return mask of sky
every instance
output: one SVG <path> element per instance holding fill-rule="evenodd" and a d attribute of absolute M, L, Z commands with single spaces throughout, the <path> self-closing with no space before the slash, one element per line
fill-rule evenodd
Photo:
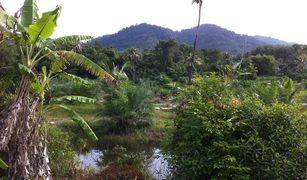
<path fill-rule="evenodd" d="M 62 12 L 58 22 L 58 26 L 53 36 L 54 37 L 77 34 L 84 35 L 90 35 L 96 37 L 115 33 L 123 28 L 142 23 L 157 25 L 175 30 L 180 30 L 190 28 L 196 26 L 198 15 L 198 5 L 192 4 L 192 0 L 85 0 L 36 0 L 40 9 L 40 13 L 54 9 L 58 5 L 62 6 Z M 307 0 L 203 0 L 202 16 L 201 23 L 208 23 L 217 25 L 240 34 L 268 36 L 291 42 L 307 44 Z M 23 5 L 23 0 L 0 0 L 5 9 L 11 13 L 16 12 Z"/>

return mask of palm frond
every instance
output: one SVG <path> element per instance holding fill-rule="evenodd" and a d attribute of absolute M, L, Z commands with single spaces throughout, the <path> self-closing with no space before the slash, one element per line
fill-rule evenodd
<path fill-rule="evenodd" d="M 8 166 L 0 157 L 0 169 L 7 169 L 8 167 Z"/>
<path fill-rule="evenodd" d="M 71 45 L 75 46 L 82 42 L 83 41 L 87 41 L 93 38 L 91 36 L 77 35 L 72 35 L 70 36 L 66 36 L 58 38 L 48 43 L 48 46 L 51 47 L 55 47 L 68 44 Z"/>
<path fill-rule="evenodd" d="M 126 68 L 127 63 L 127 61 L 122 67 L 120 70 L 118 66 L 116 66 L 114 67 L 112 73 L 112 74 L 117 80 L 122 81 L 127 81 L 129 79 L 127 75 L 124 71 L 125 66 Z"/>
<path fill-rule="evenodd" d="M 77 85 L 88 86 L 90 86 L 92 83 L 82 78 L 75 75 L 64 72 L 62 73 L 61 73 L 58 75 L 60 78 L 68 80 L 72 82 Z"/>
<path fill-rule="evenodd" d="M 65 100 L 72 101 L 76 101 L 82 103 L 95 103 L 96 101 L 96 99 L 86 97 L 82 96 L 76 96 L 70 95 L 72 96 L 67 96 L 57 97 L 52 99 L 53 102 L 64 102 Z"/>
<path fill-rule="evenodd" d="M 112 76 L 98 65 L 89 59 L 82 55 L 72 51 L 57 51 L 57 54 L 62 58 L 77 65 L 82 67 L 86 70 L 92 74 L 96 76 L 100 79 L 105 81 L 110 85 L 116 84 L 117 82 Z"/>
<path fill-rule="evenodd" d="M 55 73 L 62 72 L 66 65 L 67 64 L 71 63 L 70 62 L 82 67 L 93 75 L 97 76 L 100 79 L 105 81 L 109 85 L 113 85 L 117 83 L 117 80 L 111 75 L 106 71 L 86 57 L 82 55 L 72 51 L 53 51 L 49 48 L 45 48 L 45 53 L 49 53 L 47 57 L 53 61 L 52 64 L 51 72 Z M 60 77 L 65 78 L 69 80 L 73 80 L 73 82 L 86 82 L 84 81 L 77 81 L 81 79 L 77 78 L 74 78 L 78 76 L 76 76 L 68 75 L 64 73 L 59 75 Z"/>
<path fill-rule="evenodd" d="M 97 136 L 96 135 L 85 120 L 76 112 L 73 110 L 63 105 L 56 105 L 59 107 L 63 109 L 67 112 L 68 112 L 72 120 L 77 123 L 78 127 L 79 125 L 80 127 L 87 136 L 92 140 L 98 140 Z"/>

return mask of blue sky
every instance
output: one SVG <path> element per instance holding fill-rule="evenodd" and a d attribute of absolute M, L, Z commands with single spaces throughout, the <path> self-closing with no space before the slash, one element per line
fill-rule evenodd
<path fill-rule="evenodd" d="M 53 37 L 75 34 L 82 34 L 98 36 L 115 33 L 122 28 L 145 22 L 151 24 L 158 25 L 175 30 L 179 30 L 195 26 L 197 22 L 197 14 L 198 8 L 196 4 L 192 5 L 192 0 L 94 0 L 88 0 L 84 1 L 78 0 L 37 0 L 41 12 L 54 9 L 56 5 L 60 5 L 64 8 L 58 23 L 58 27 Z M 204 0 L 202 18 L 201 23 L 209 23 L 218 25 L 241 34 L 270 36 L 291 42 L 294 42 L 307 44 L 307 25 L 306 21 L 307 15 L 307 0 Z M 23 0 L 0 0 L 5 8 L 12 13 L 19 9 L 23 5 Z"/>

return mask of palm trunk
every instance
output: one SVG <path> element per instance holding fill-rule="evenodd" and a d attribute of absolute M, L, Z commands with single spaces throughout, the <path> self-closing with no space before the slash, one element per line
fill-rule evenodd
<path fill-rule="evenodd" d="M 29 83 L 30 83 L 29 77 L 24 75 L 22 77 L 20 85 L 17 92 L 16 100 L 7 110 L 3 110 L 0 114 L 0 151 L 6 152 L 8 156 L 8 162 L 9 168 L 8 175 L 9 179 L 36 179 L 40 176 L 48 179 L 50 175 L 50 170 L 48 164 L 48 159 L 45 140 L 39 131 L 40 118 L 36 119 L 35 114 L 39 101 L 38 97 L 31 101 L 29 94 L 30 87 Z"/>
<path fill-rule="evenodd" d="M 199 33 L 199 29 L 200 25 L 201 15 L 202 2 L 203 1 L 199 2 L 199 10 L 198 23 L 196 32 L 194 41 L 193 45 L 193 49 L 192 56 L 189 63 L 188 69 L 189 75 L 188 74 L 189 79 L 188 80 L 188 84 L 190 85 L 192 84 L 193 72 L 193 67 L 195 60 L 195 55 L 197 43 Z"/>

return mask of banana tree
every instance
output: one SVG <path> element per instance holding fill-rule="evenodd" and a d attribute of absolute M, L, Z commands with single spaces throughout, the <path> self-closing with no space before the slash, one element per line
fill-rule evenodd
<path fill-rule="evenodd" d="M 86 81 L 65 71 L 67 65 L 73 63 L 82 67 L 100 79 L 105 81 L 109 84 L 116 84 L 116 80 L 99 66 L 84 56 L 74 51 L 64 51 L 57 48 L 60 44 L 69 42 L 77 45 L 82 41 L 91 39 L 87 36 L 70 36 L 61 38 L 54 40 L 49 39 L 56 27 L 57 20 L 61 11 L 60 5 L 51 11 L 43 13 L 40 17 L 38 14 L 38 9 L 35 0 L 25 0 L 20 12 L 15 17 L 7 13 L 1 5 L 0 10 L 0 42 L 14 43 L 19 50 L 20 56 L 19 69 L 22 74 L 16 94 L 15 100 L 7 109 L 0 111 L 0 151 L 5 152 L 8 156 L 8 175 L 9 179 L 37 179 L 39 178 L 50 179 L 50 169 L 48 165 L 48 155 L 46 137 L 44 133 L 41 129 L 45 121 L 43 115 L 44 110 L 43 106 L 45 98 L 45 94 L 49 87 L 50 79 L 58 77 L 74 81 L 72 82 L 85 83 Z M 72 110 L 62 105 L 57 106 L 66 110 L 71 116 L 74 121 L 78 123 L 83 130 L 93 139 L 97 138 L 84 119 L 78 114 Z M 39 66 L 40 62 L 47 59 L 50 61 L 51 66 Z"/>

